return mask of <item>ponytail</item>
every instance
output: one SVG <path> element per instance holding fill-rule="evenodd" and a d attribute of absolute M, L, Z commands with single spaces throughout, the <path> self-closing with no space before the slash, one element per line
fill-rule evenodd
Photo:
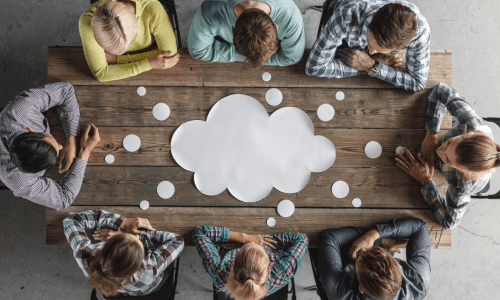
<path fill-rule="evenodd" d="M 500 167 L 500 146 L 499 144 L 495 144 L 496 146 L 496 160 L 494 166 L 494 168 Z"/>

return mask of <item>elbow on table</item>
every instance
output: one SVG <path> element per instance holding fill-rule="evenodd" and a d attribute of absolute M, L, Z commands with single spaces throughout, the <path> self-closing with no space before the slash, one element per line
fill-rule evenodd
<path fill-rule="evenodd" d="M 415 85 L 409 88 L 408 90 L 414 92 L 419 92 L 423 90 L 426 86 L 427 82 L 427 79 L 421 79 L 415 78 Z"/>
<path fill-rule="evenodd" d="M 214 59 L 209 59 L 209 49 L 197 49 L 189 46 L 188 48 L 189 54 L 190 54 L 192 58 L 199 60 L 208 61 L 206 62 L 210 62 Z"/>
<path fill-rule="evenodd" d="M 321 73 L 320 69 L 316 68 L 306 65 L 305 72 L 308 76 L 313 77 L 320 77 Z"/>

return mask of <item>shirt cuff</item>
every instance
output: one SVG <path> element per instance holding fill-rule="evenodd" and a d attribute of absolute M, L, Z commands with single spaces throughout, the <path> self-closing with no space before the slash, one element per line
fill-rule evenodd
<path fill-rule="evenodd" d="M 222 230 L 221 234 L 222 234 L 221 238 L 223 243 L 227 243 L 228 242 L 229 234 L 229 228 L 225 227 L 223 227 Z"/>
<path fill-rule="evenodd" d="M 439 192 L 437 185 L 432 181 L 426 184 L 420 189 L 423 196 L 426 201 L 429 205 L 433 203 L 433 198 L 434 200 L 437 196 Z"/>
<path fill-rule="evenodd" d="M 63 128 L 66 138 L 73 137 L 74 135 L 74 137 L 78 136 L 80 124 L 79 126 L 79 116 L 80 118 L 79 114 L 75 119 L 77 119 L 74 121 L 70 120 L 64 125 L 63 126 Z M 65 122 L 62 123 L 64 124 Z"/>

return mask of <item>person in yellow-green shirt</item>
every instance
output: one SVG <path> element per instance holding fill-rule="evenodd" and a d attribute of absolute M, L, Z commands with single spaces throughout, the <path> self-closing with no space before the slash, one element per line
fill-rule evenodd
<path fill-rule="evenodd" d="M 152 69 L 169 69 L 176 65 L 179 59 L 174 31 L 165 10 L 160 2 L 156 0 L 100 0 L 89 7 L 81 16 L 79 22 L 79 29 L 86 61 L 95 77 L 100 81 L 106 81 L 117 80 L 133 76 Z M 151 46 L 155 41 L 159 49 L 131 55 L 127 53 L 140 51 Z"/>

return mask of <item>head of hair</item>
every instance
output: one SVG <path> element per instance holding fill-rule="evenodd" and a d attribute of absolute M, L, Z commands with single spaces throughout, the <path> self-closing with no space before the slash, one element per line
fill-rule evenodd
<path fill-rule="evenodd" d="M 250 64 L 252 68 L 258 68 L 266 64 L 270 57 L 276 50 L 279 46 L 279 40 L 276 26 L 270 16 L 260 9 L 252 8 L 243 11 L 236 21 L 233 33 L 233 43 L 235 47 L 235 51 L 239 54 L 245 57 L 246 62 Z"/>
<path fill-rule="evenodd" d="M 96 42 L 107 52 L 116 55 L 123 54 L 135 36 L 137 29 L 137 19 L 135 15 L 127 10 L 124 3 L 117 1 L 111 1 L 98 6 L 91 19 L 91 26 Z M 127 28 L 135 28 L 135 31 L 131 30 L 127 30 Z"/>
<path fill-rule="evenodd" d="M 474 172 L 480 172 L 489 170 L 500 166 L 500 146 L 495 143 L 492 139 L 485 135 L 480 131 L 474 131 L 465 134 L 462 141 L 457 146 L 455 152 L 457 160 L 457 163 L 463 166 L 468 170 Z"/>
<path fill-rule="evenodd" d="M 235 300 L 257 300 L 262 298 L 266 292 L 266 285 L 270 271 L 270 260 L 266 253 L 254 246 L 248 246 L 241 249 L 236 256 L 233 264 L 227 278 L 226 288 Z"/>
<path fill-rule="evenodd" d="M 117 294 L 117 290 L 129 280 L 141 268 L 144 256 L 143 249 L 138 243 L 127 236 L 123 234 L 117 234 L 106 241 L 101 250 L 95 250 L 94 255 L 89 258 L 88 282 L 90 286 L 100 291 L 106 296 L 112 296 Z"/>
<path fill-rule="evenodd" d="M 375 13 L 368 27 L 374 38 L 380 46 L 389 49 L 400 49 L 410 42 L 417 30 L 417 22 L 415 13 L 408 7 L 400 4 L 392 3 L 383 6 Z"/>
<path fill-rule="evenodd" d="M 37 132 L 26 132 L 17 136 L 10 145 L 9 150 L 11 160 L 20 171 L 26 173 L 37 173 L 47 169 L 56 163 L 57 156 L 57 152 L 55 148 L 45 140 L 45 136 L 41 133 Z"/>
<path fill-rule="evenodd" d="M 389 299 L 393 297 L 401 287 L 402 281 L 402 273 L 399 263 L 388 253 L 379 246 L 375 245 L 365 251 L 361 252 L 358 258 L 360 267 L 356 269 L 357 277 L 364 292 L 377 299 Z"/>

